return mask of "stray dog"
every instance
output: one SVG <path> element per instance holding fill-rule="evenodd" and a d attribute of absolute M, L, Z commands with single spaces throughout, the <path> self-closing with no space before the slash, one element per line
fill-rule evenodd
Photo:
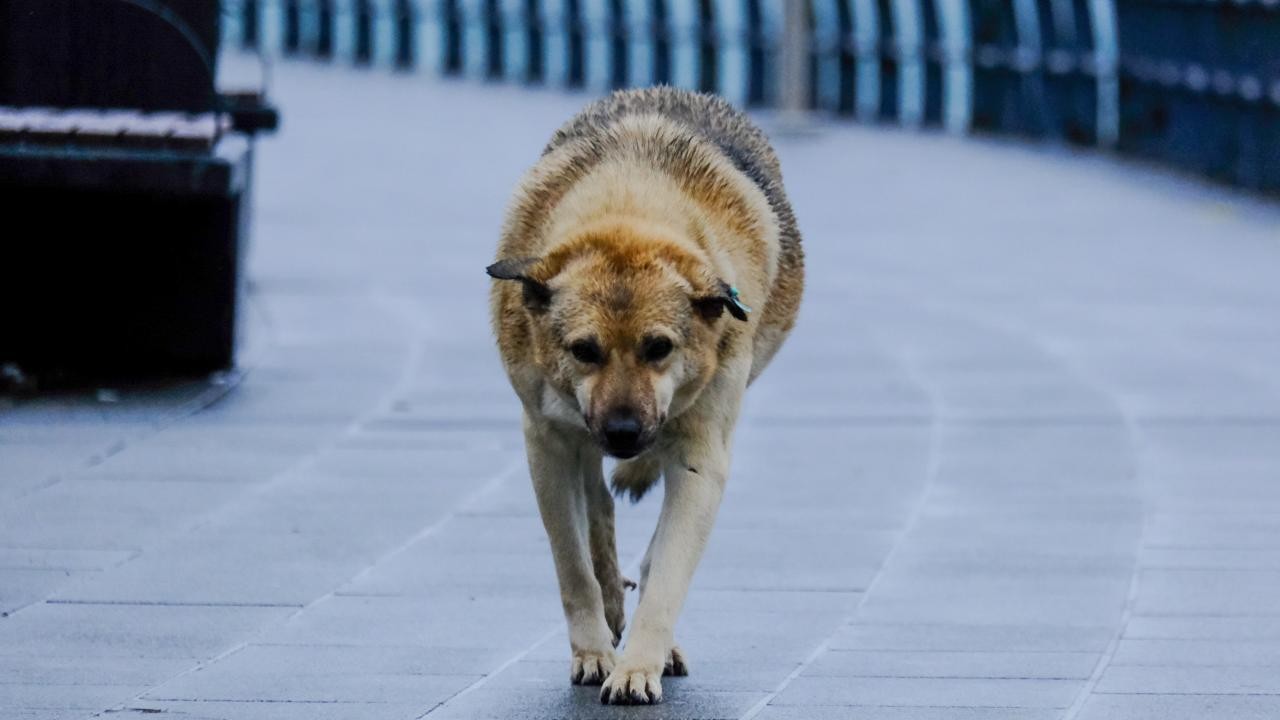
<path fill-rule="evenodd" d="M 645 704 L 662 700 L 661 675 L 685 675 L 688 667 L 672 636 L 675 623 L 714 522 L 728 475 L 731 440 L 743 393 L 774 356 L 795 322 L 803 286 L 803 260 L 798 231 L 782 187 L 779 163 L 764 134 L 741 113 L 719 98 L 664 87 L 618 92 L 589 106 L 557 132 L 517 189 L 507 213 L 495 263 L 490 266 L 492 319 L 504 367 L 522 404 L 526 450 L 539 510 L 550 540 L 572 649 L 571 682 L 602 685 L 602 703 Z M 604 454 L 621 460 L 612 477 L 613 492 L 638 499 L 662 476 L 666 485 L 660 519 L 641 566 L 640 599 L 626 647 L 614 657 L 625 623 L 622 594 L 630 582 L 620 574 L 615 546 L 613 501 L 603 481 Z"/>

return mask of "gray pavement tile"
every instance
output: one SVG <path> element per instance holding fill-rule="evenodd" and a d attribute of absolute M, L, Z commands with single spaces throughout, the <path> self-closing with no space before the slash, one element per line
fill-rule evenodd
<path fill-rule="evenodd" d="M 812 677 L 802 674 L 770 703 L 774 705 L 839 705 L 996 707 L 1065 708 L 1072 703 L 1082 683 L 1070 680 L 1020 679 L 899 678 L 833 677 Z"/>
<path fill-rule="evenodd" d="M 1149 569 L 1141 572 L 1140 589 L 1135 608 L 1136 612 L 1153 615 L 1280 615 L 1280 603 L 1276 599 L 1280 592 L 1280 570 L 1215 570 L 1211 569 L 1181 570 Z"/>
<path fill-rule="evenodd" d="M 1205 615 L 1195 616 L 1133 616 L 1125 628 L 1125 639 L 1242 640 L 1256 640 L 1275 641 L 1280 640 L 1280 618 L 1255 616 L 1223 617 Z"/>
<path fill-rule="evenodd" d="M 91 604 L 40 604 L 28 607 L 0 623 L 0 647 L 5 655 L 46 657 L 121 658 L 208 658 L 256 634 L 265 625 L 280 621 L 296 610 L 289 608 L 267 607 L 183 606 Z"/>
<path fill-rule="evenodd" d="M 136 553 L 131 551 L 75 549 L 13 548 L 0 547 L 0 571 L 8 569 L 57 570 L 100 570 L 118 565 L 132 558 Z"/>
<path fill-rule="evenodd" d="M 236 486 L 211 483 L 171 483 L 160 481 L 142 481 L 125 484 L 97 482 L 82 479 L 64 481 L 0 507 L 0 547 L 65 549 L 80 548 L 120 550 L 137 548 L 188 526 L 193 519 L 234 498 L 240 491 Z"/>
<path fill-rule="evenodd" d="M 965 625 L 1006 623 L 1029 625 L 1067 624 L 1104 626 L 1122 616 L 1129 587 L 1129 573 L 1109 571 L 1101 575 L 1055 575 L 1049 567 L 1038 573 L 998 574 L 956 573 L 945 576 L 931 570 L 890 572 L 883 576 L 858 613 L 863 622 L 920 622 Z"/>
<path fill-rule="evenodd" d="M 1036 653 L 952 651 L 948 652 L 863 651 L 832 650 L 822 654 L 803 671 L 806 677 L 902 677 L 937 678 L 1086 679 L 1091 676 L 1099 656 L 1088 652 L 1065 653 L 1040 652 Z"/>
<path fill-rule="evenodd" d="M 541 691 L 527 688 L 493 689 L 484 688 L 457 698 L 425 716 L 434 720 L 509 720 L 513 718 L 532 720 L 560 720 L 564 718 L 587 720 L 667 720 L 686 719 L 709 720 L 735 720 L 766 696 L 765 693 L 739 692 L 705 692 L 683 693 L 678 683 L 664 683 L 664 699 L 662 704 L 649 706 L 604 706 L 599 704 L 599 687 L 574 687 L 567 683 L 561 688 Z"/>
<path fill-rule="evenodd" d="M 147 687 L 192 668 L 196 662 L 192 659 L 176 658 L 149 658 L 141 657 L 104 659 L 91 657 L 21 656 L 0 654 L 0 684 L 51 685 L 102 685 Z"/>
<path fill-rule="evenodd" d="M 847 705 L 829 706 L 782 706 L 770 705 L 755 717 L 759 720 L 1060 720 L 1061 711 L 1048 709 L 1017 708 L 925 707 L 851 706 Z"/>
<path fill-rule="evenodd" d="M 799 666 L 799 660 L 789 663 L 772 657 L 746 662 L 721 661 L 701 663 L 695 666 L 692 659 L 690 676 L 664 679 L 664 694 L 667 690 L 691 697 L 698 695 L 725 692 L 768 692 L 774 690 L 785 676 Z M 556 691 L 569 686 L 570 663 L 567 654 L 562 660 L 521 660 L 488 681 L 485 687 L 495 690 L 518 690 L 530 692 Z"/>
<path fill-rule="evenodd" d="M 1199 666 L 1187 667 L 1113 666 L 1104 672 L 1093 692 L 1107 694 L 1203 694 L 1280 695 L 1280 673 L 1273 667 L 1251 667 L 1234 665 L 1222 667 Z"/>
<path fill-rule="evenodd" d="M 1274 549 L 1192 548 L 1145 547 L 1142 554 L 1142 563 L 1144 567 L 1152 569 L 1203 570 L 1280 570 L 1280 553 Z"/>
<path fill-rule="evenodd" d="M 308 472 L 319 475 L 367 479 L 404 480 L 408 482 L 428 483 L 449 480 L 487 480 L 502 472 L 516 459 L 514 454 L 494 453 L 479 453 L 469 450 L 452 450 L 431 447 L 406 449 L 371 449 L 343 444 L 322 453 Z"/>
<path fill-rule="evenodd" d="M 1079 720 L 1270 720 L 1280 716 L 1280 696 L 1184 695 L 1093 695 L 1086 702 L 1078 716 Z"/>
<path fill-rule="evenodd" d="M 356 482 L 307 476 L 271 485 L 207 521 L 198 529 L 109 573 L 67 586 L 59 595 L 61 599 L 84 601 L 263 603 L 302 605 L 338 587 L 443 514 L 470 489 L 463 483 L 382 484 L 369 481 Z"/>
<path fill-rule="evenodd" d="M 1078 626 L 1056 625 L 1034 626 L 998 625 L 959 625 L 912 623 L 908 624 L 854 624 L 841 629 L 832 639 L 830 646 L 833 650 L 973 651 L 982 652 L 1100 652 L 1111 642 L 1114 631 L 1107 626 Z"/>
<path fill-rule="evenodd" d="M 1248 549 L 1280 549 L 1280 516 L 1263 505 L 1260 512 L 1212 514 L 1192 513 L 1152 513 L 1143 539 L 1151 545 L 1187 548 Z"/>
<path fill-rule="evenodd" d="M 88 718 L 97 713 L 89 710 L 73 711 L 62 708 L 39 708 L 11 707 L 6 709 L 9 720 L 66 720 L 77 717 Z"/>
<path fill-rule="evenodd" d="M 476 680 L 477 676 L 455 675 L 415 675 L 358 673 L 338 675 L 301 675 L 285 669 L 268 672 L 258 669 L 229 669 L 219 662 L 176 678 L 147 691 L 142 699 L 162 701 L 228 701 L 232 702 L 377 703 L 412 704 L 422 707 L 429 707 L 442 702 Z"/>
<path fill-rule="evenodd" d="M 130 701 L 126 707 L 112 712 L 109 718 L 127 720 L 150 720 L 157 716 L 173 715 L 186 720 L 416 720 L 427 708 L 415 703 L 343 703 L 287 701 L 283 702 L 161 701 L 140 699 Z"/>
<path fill-rule="evenodd" d="M 290 645 L 250 644 L 219 660 L 219 665 L 245 673 L 260 672 L 277 674 L 287 671 L 300 676 L 305 675 L 482 675 L 501 665 L 511 654 L 503 650 L 414 646 Z"/>
<path fill-rule="evenodd" d="M 432 596 L 454 588 L 469 588 L 474 592 L 499 590 L 512 591 L 521 587 L 527 592 L 555 593 L 555 570 L 549 554 L 514 554 L 508 551 L 491 552 L 461 551 L 435 547 L 431 542 L 425 542 L 387 560 L 340 588 L 341 594 Z"/>
<path fill-rule="evenodd" d="M 0 617 L 4 617 L 33 603 L 40 602 L 76 576 L 82 575 L 86 572 L 61 569 L 25 568 L 0 568 Z"/>
<path fill-rule="evenodd" d="M 7 683 L 0 683 L 0 708 L 11 708 L 79 710 L 92 712 L 126 701 L 144 690 L 145 686 L 87 685 L 74 685 Z M 80 715 L 84 713 L 66 713 Z"/>
<path fill-rule="evenodd" d="M 842 612 L 852 612 L 862 594 L 856 592 L 844 591 L 776 590 L 721 590 L 699 586 L 697 592 L 691 594 L 684 606 L 684 613 L 714 612 L 838 614 Z"/>
<path fill-rule="evenodd" d="M 553 596 L 545 603 L 532 603 L 520 595 L 496 596 L 490 593 L 457 592 L 432 598 L 333 596 L 312 606 L 283 624 L 272 628 L 259 639 L 263 643 L 415 646 L 485 650 L 528 647 L 551 627 L 563 621 L 559 605 Z"/>
<path fill-rule="evenodd" d="M 1251 639 L 1223 640 L 1139 639 L 1126 637 L 1120 642 L 1111 661 L 1111 667 L 1128 665 L 1143 666 L 1254 666 L 1280 667 L 1280 638 L 1269 641 Z"/>

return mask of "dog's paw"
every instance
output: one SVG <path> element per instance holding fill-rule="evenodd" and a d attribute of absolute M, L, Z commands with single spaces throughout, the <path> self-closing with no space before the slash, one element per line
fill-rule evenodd
<path fill-rule="evenodd" d="M 570 680 L 575 685 L 599 685 L 613 672 L 615 663 L 613 650 L 602 652 L 575 651 L 573 655 Z"/>
<path fill-rule="evenodd" d="M 600 695 L 600 703 L 616 705 L 643 705 L 660 703 L 662 699 L 661 669 L 648 669 L 619 667 L 614 670 L 603 683 Z"/>
<path fill-rule="evenodd" d="M 668 654 L 663 671 L 663 676 L 674 676 L 683 677 L 688 675 L 689 671 L 687 661 L 681 650 L 678 646 L 673 646 Z"/>

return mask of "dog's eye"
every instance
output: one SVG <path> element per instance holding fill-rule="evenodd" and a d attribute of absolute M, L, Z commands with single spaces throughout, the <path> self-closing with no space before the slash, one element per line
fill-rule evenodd
<path fill-rule="evenodd" d="M 671 341 L 664 337 L 654 337 L 646 340 L 642 351 L 645 361 L 653 363 L 659 362 L 669 356 L 673 349 L 673 345 Z"/>
<path fill-rule="evenodd" d="M 591 340 L 579 340 L 572 343 L 569 348 L 572 355 L 580 362 L 587 364 L 603 364 L 604 358 L 602 351 L 598 344 Z"/>

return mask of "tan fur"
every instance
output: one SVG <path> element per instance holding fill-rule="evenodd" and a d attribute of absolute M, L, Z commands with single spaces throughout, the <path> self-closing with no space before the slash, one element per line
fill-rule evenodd
<path fill-rule="evenodd" d="M 558 132 L 515 192 L 502 233 L 492 293 L 493 322 L 503 363 L 525 408 L 526 441 L 543 519 L 551 538 L 574 651 L 574 682 L 603 682 L 606 702 L 655 702 L 661 697 L 660 675 L 675 650 L 670 633 L 727 480 L 729 447 L 743 390 L 769 363 L 794 324 L 804 283 L 798 231 L 782 189 L 777 159 L 764 137 L 745 117 L 718 98 L 665 88 L 617 93 L 590 106 Z M 619 464 L 613 487 L 638 499 L 662 474 L 667 480 L 663 516 L 643 568 L 641 604 L 618 671 L 610 645 L 622 628 L 619 576 L 613 539 L 613 509 L 599 472 L 601 447 L 617 454 L 610 418 L 634 419 L 643 453 Z M 732 316 L 729 285 L 752 310 L 742 321 Z"/>

